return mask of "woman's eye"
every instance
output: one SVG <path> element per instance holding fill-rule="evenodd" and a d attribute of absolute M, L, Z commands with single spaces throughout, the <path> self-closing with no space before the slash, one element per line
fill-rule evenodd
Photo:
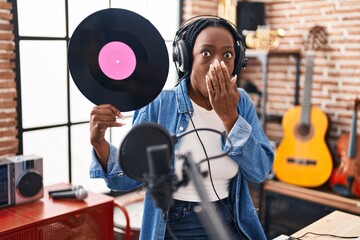
<path fill-rule="evenodd" d="M 232 58 L 233 54 L 232 56 L 232 53 L 226 53 L 225 52 L 224 57 L 228 59 Z"/>
<path fill-rule="evenodd" d="M 203 51 L 201 54 L 203 55 L 201 56 L 208 57 L 210 56 L 210 52 L 206 51 Z"/>

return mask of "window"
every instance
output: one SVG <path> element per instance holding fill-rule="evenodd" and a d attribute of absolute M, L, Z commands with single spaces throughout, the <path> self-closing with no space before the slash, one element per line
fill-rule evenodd
<path fill-rule="evenodd" d="M 173 38 L 179 25 L 180 1 L 156 0 L 134 0 L 130 1 L 118 0 L 66 0 L 31 0 L 19 0 L 14 3 L 17 19 L 16 31 L 17 61 L 17 80 L 21 90 L 19 94 L 18 104 L 22 107 L 19 116 L 19 128 L 20 154 L 35 154 L 43 157 L 44 173 L 44 185 L 70 181 L 74 184 L 80 184 L 93 192 L 105 192 L 109 191 L 103 180 L 89 179 L 89 168 L 91 161 L 91 147 L 89 139 L 89 118 L 91 109 L 94 105 L 82 95 L 73 82 L 67 66 L 67 46 L 72 34 L 80 22 L 89 15 L 97 11 L 108 8 L 121 8 L 130 10 L 144 16 L 158 29 L 165 41 L 169 55 L 169 74 L 164 89 L 174 86 L 177 79 L 177 75 L 171 58 Z M 126 127 L 109 129 L 106 134 L 106 138 L 117 147 L 121 141 L 131 127 L 132 113 L 126 112 Z"/>

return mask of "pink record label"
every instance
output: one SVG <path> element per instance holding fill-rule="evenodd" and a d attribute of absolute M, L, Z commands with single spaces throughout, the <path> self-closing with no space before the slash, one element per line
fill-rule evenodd
<path fill-rule="evenodd" d="M 101 48 L 98 58 L 99 65 L 104 74 L 108 77 L 115 80 L 123 80 L 127 78 L 134 72 L 136 65 L 136 57 L 132 49 L 128 45 L 121 42 L 114 41 L 108 43 Z"/>

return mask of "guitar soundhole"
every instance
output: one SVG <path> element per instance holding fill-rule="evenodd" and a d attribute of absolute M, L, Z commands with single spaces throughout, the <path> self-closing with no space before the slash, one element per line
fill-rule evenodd
<path fill-rule="evenodd" d="M 307 166 L 305 165 L 310 165 L 314 166 L 318 163 L 314 160 L 308 159 L 292 158 L 288 158 L 287 161 L 289 163 L 293 164 Z"/>
<path fill-rule="evenodd" d="M 298 131 L 299 135 L 303 137 L 308 136 L 310 132 L 310 126 L 305 124 L 303 124 L 299 126 Z"/>

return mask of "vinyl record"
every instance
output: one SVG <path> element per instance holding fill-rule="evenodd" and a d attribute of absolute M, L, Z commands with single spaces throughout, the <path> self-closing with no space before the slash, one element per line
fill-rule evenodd
<path fill-rule="evenodd" d="M 160 92 L 164 86 L 166 81 L 169 69 L 169 59 L 167 49 L 164 40 L 156 28 L 146 19 L 140 15 L 131 11 L 123 9 L 110 8 L 93 13 L 86 18 L 78 25 L 73 34 L 69 43 L 68 58 L 69 67 L 71 75 L 76 85 L 82 94 L 93 103 L 97 105 L 101 104 L 110 103 L 116 107 L 121 111 L 130 111 L 138 109 L 150 103 Z"/>

